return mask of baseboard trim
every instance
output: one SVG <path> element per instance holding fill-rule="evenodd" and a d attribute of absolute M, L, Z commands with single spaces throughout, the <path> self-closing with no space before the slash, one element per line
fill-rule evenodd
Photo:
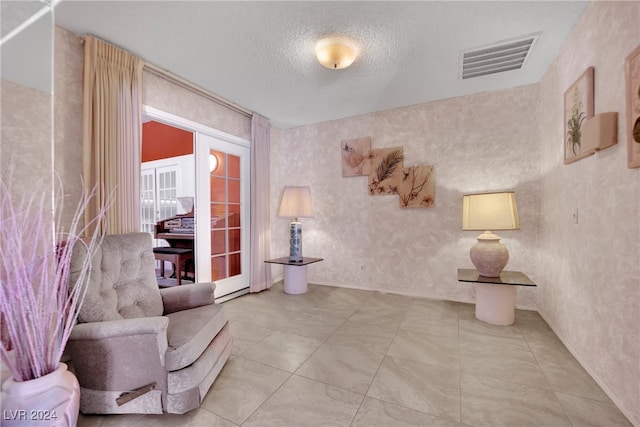
<path fill-rule="evenodd" d="M 440 296 L 418 294 L 409 292 L 377 288 L 367 288 L 349 285 L 327 282 L 313 280 L 309 280 L 310 284 L 325 286 L 329 286 L 350 289 L 372 291 L 390 294 L 419 298 L 423 298 L 442 301 L 448 301 L 472 304 L 475 304 L 475 300 L 462 298 L 458 299 L 450 298 L 444 298 Z M 530 311 L 537 311 L 536 307 L 527 306 L 516 304 L 516 308 L 518 309 Z M 283 278 L 279 280 L 274 281 L 275 284 Z"/>
<path fill-rule="evenodd" d="M 251 288 L 247 287 L 231 293 L 215 298 L 215 302 L 218 303 L 222 303 L 243 295 L 250 293 L 250 289 Z"/>

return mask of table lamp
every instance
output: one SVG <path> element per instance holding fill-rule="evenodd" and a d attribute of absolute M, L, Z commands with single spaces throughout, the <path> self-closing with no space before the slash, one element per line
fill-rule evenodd
<path fill-rule="evenodd" d="M 302 249 L 302 228 L 301 223 L 297 218 L 304 217 L 314 217 L 310 193 L 310 188 L 307 186 L 286 186 L 283 191 L 279 212 L 279 217 L 283 217 L 292 218 L 289 231 L 290 235 L 290 243 L 289 262 L 303 262 Z"/>
<path fill-rule="evenodd" d="M 477 243 L 471 248 L 470 253 L 471 260 L 481 276 L 490 277 L 498 277 L 506 265 L 509 259 L 509 254 L 506 246 L 500 243 L 500 237 L 488 230 L 514 230 L 520 228 L 516 202 L 514 192 L 495 192 L 491 193 L 468 194 L 463 196 L 463 230 L 485 230 L 477 238 Z"/>

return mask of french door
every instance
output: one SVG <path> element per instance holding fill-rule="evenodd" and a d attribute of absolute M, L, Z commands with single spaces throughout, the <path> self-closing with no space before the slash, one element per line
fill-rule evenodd
<path fill-rule="evenodd" d="M 249 290 L 249 252 L 250 222 L 249 215 L 250 191 L 249 147 L 222 140 L 202 133 L 196 133 L 197 188 L 196 205 L 196 231 L 198 237 L 196 241 L 196 265 L 198 282 L 211 281 L 216 283 L 215 297 L 219 300 L 227 299 Z"/>
<path fill-rule="evenodd" d="M 180 176 L 177 164 L 171 164 L 167 166 L 155 166 L 152 164 L 160 162 L 148 162 L 142 164 L 141 177 L 141 231 L 154 235 L 154 226 L 159 221 L 175 216 L 178 210 L 177 191 L 179 184 L 178 179 Z M 154 246 L 159 246 L 159 242 L 154 239 Z"/>
<path fill-rule="evenodd" d="M 141 231 L 154 235 L 154 227 L 158 221 L 164 220 L 187 212 L 179 201 L 179 197 L 195 197 L 194 155 L 190 154 L 145 162 L 141 164 L 140 200 L 141 210 Z M 168 245 L 167 241 L 154 239 L 154 246 L 164 246 Z"/>

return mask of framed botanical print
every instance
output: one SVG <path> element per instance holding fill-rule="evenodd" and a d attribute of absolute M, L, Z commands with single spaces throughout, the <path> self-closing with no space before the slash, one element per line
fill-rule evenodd
<path fill-rule="evenodd" d="M 627 164 L 629 168 L 635 168 L 640 167 L 640 44 L 627 57 L 625 61 L 626 79 L 626 98 L 627 144 L 628 162 Z"/>
<path fill-rule="evenodd" d="M 568 164 L 588 156 L 594 153 L 595 149 L 591 148 L 587 148 L 582 145 L 582 127 L 585 121 L 594 116 L 594 68 L 590 67 L 564 92 L 564 163 Z"/>

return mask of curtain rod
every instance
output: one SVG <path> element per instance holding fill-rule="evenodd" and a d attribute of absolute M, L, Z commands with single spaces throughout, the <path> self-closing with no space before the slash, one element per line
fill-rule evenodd
<path fill-rule="evenodd" d="M 198 95 L 202 96 L 218 104 L 241 114 L 247 117 L 251 118 L 253 114 L 252 112 L 235 104 L 196 85 L 172 73 L 145 61 L 144 69 L 155 75 L 165 79 Z"/>

